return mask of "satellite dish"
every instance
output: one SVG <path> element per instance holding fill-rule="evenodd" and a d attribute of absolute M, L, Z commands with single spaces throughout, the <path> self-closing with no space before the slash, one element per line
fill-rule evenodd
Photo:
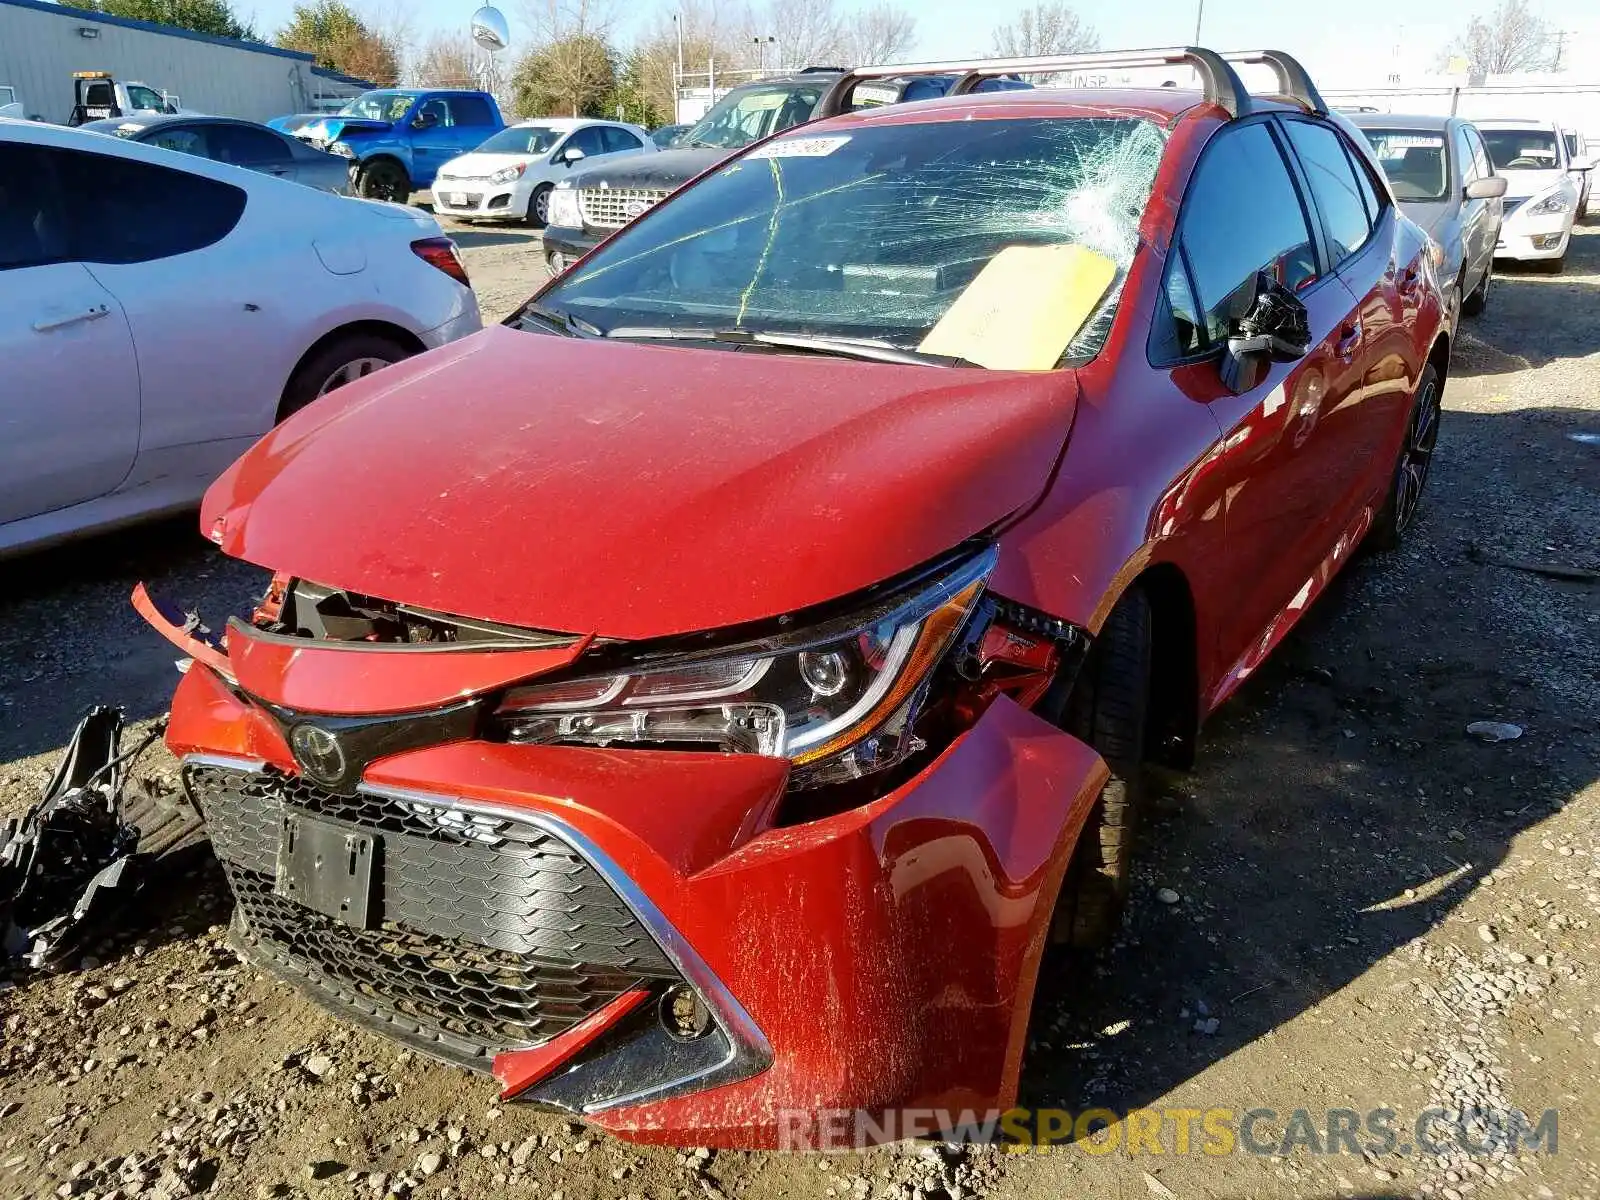
<path fill-rule="evenodd" d="M 491 51 L 505 50 L 509 44 L 509 30 L 504 16 L 498 9 L 491 6 L 485 6 L 478 9 L 473 15 L 470 22 L 471 36 L 477 44 Z"/>

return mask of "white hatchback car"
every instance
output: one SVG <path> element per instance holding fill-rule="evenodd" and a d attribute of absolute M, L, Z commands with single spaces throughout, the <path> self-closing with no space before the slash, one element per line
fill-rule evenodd
<path fill-rule="evenodd" d="M 1555 123 L 1534 120 L 1494 119 L 1475 121 L 1496 172 L 1507 180 L 1500 237 L 1495 248 L 1495 258 L 1542 262 L 1547 270 L 1558 272 L 1562 269 L 1579 205 L 1581 187 L 1573 175 L 1565 142 Z"/>
<path fill-rule="evenodd" d="M 480 314 L 455 247 L 431 216 L 414 209 L 340 197 L 226 164 L 72 129 L 0 119 L 0 554 L 194 506 L 214 477 L 278 420 L 345 382 L 480 329 Z"/>
<path fill-rule="evenodd" d="M 643 128 L 625 123 L 579 119 L 538 118 L 505 128 L 468 153 L 450 160 L 439 169 L 432 190 L 434 212 L 464 219 L 520 219 L 541 227 L 547 223 L 549 195 L 555 184 L 566 178 L 580 162 L 584 165 L 626 155 L 656 152 L 658 148 Z"/>

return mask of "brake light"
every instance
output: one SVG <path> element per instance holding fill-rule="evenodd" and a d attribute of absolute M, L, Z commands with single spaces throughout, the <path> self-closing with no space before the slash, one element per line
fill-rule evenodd
<path fill-rule="evenodd" d="M 419 240 L 411 243 L 411 248 L 417 256 L 465 286 L 471 287 L 467 272 L 459 256 L 456 244 L 449 237 L 439 237 Z"/>

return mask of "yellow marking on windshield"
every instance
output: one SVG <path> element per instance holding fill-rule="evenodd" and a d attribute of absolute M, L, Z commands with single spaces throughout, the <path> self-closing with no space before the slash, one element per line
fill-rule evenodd
<path fill-rule="evenodd" d="M 776 191 L 776 197 L 768 224 L 767 238 L 749 281 L 741 293 L 739 308 L 734 323 L 736 328 L 742 326 L 750 298 L 766 266 L 775 240 L 780 214 L 784 205 L 784 195 L 782 174 L 779 159 L 769 158 L 768 162 Z"/>

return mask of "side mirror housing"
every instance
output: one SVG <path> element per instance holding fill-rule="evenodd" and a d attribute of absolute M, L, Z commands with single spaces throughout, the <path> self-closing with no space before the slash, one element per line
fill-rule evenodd
<path fill-rule="evenodd" d="M 569 167 L 579 161 L 583 160 L 586 156 L 585 152 L 581 149 L 576 147 L 572 147 L 563 151 L 561 155 L 561 160 Z"/>
<path fill-rule="evenodd" d="M 1233 332 L 1227 340 L 1219 367 L 1222 384 L 1236 396 L 1250 391 L 1260 383 L 1270 363 L 1297 361 L 1308 353 L 1310 345 L 1307 310 L 1298 297 L 1265 272 L 1257 275 L 1254 293 L 1244 314 L 1234 321 Z"/>
<path fill-rule="evenodd" d="M 1585 156 L 1573 157 L 1568 167 L 1574 171 L 1583 172 L 1587 172 L 1593 169 L 1594 163 L 1592 158 Z"/>
<path fill-rule="evenodd" d="M 1507 189 L 1507 180 L 1501 176 L 1495 175 L 1476 179 L 1468 183 L 1463 191 L 1467 200 L 1490 199 L 1503 197 Z"/>

